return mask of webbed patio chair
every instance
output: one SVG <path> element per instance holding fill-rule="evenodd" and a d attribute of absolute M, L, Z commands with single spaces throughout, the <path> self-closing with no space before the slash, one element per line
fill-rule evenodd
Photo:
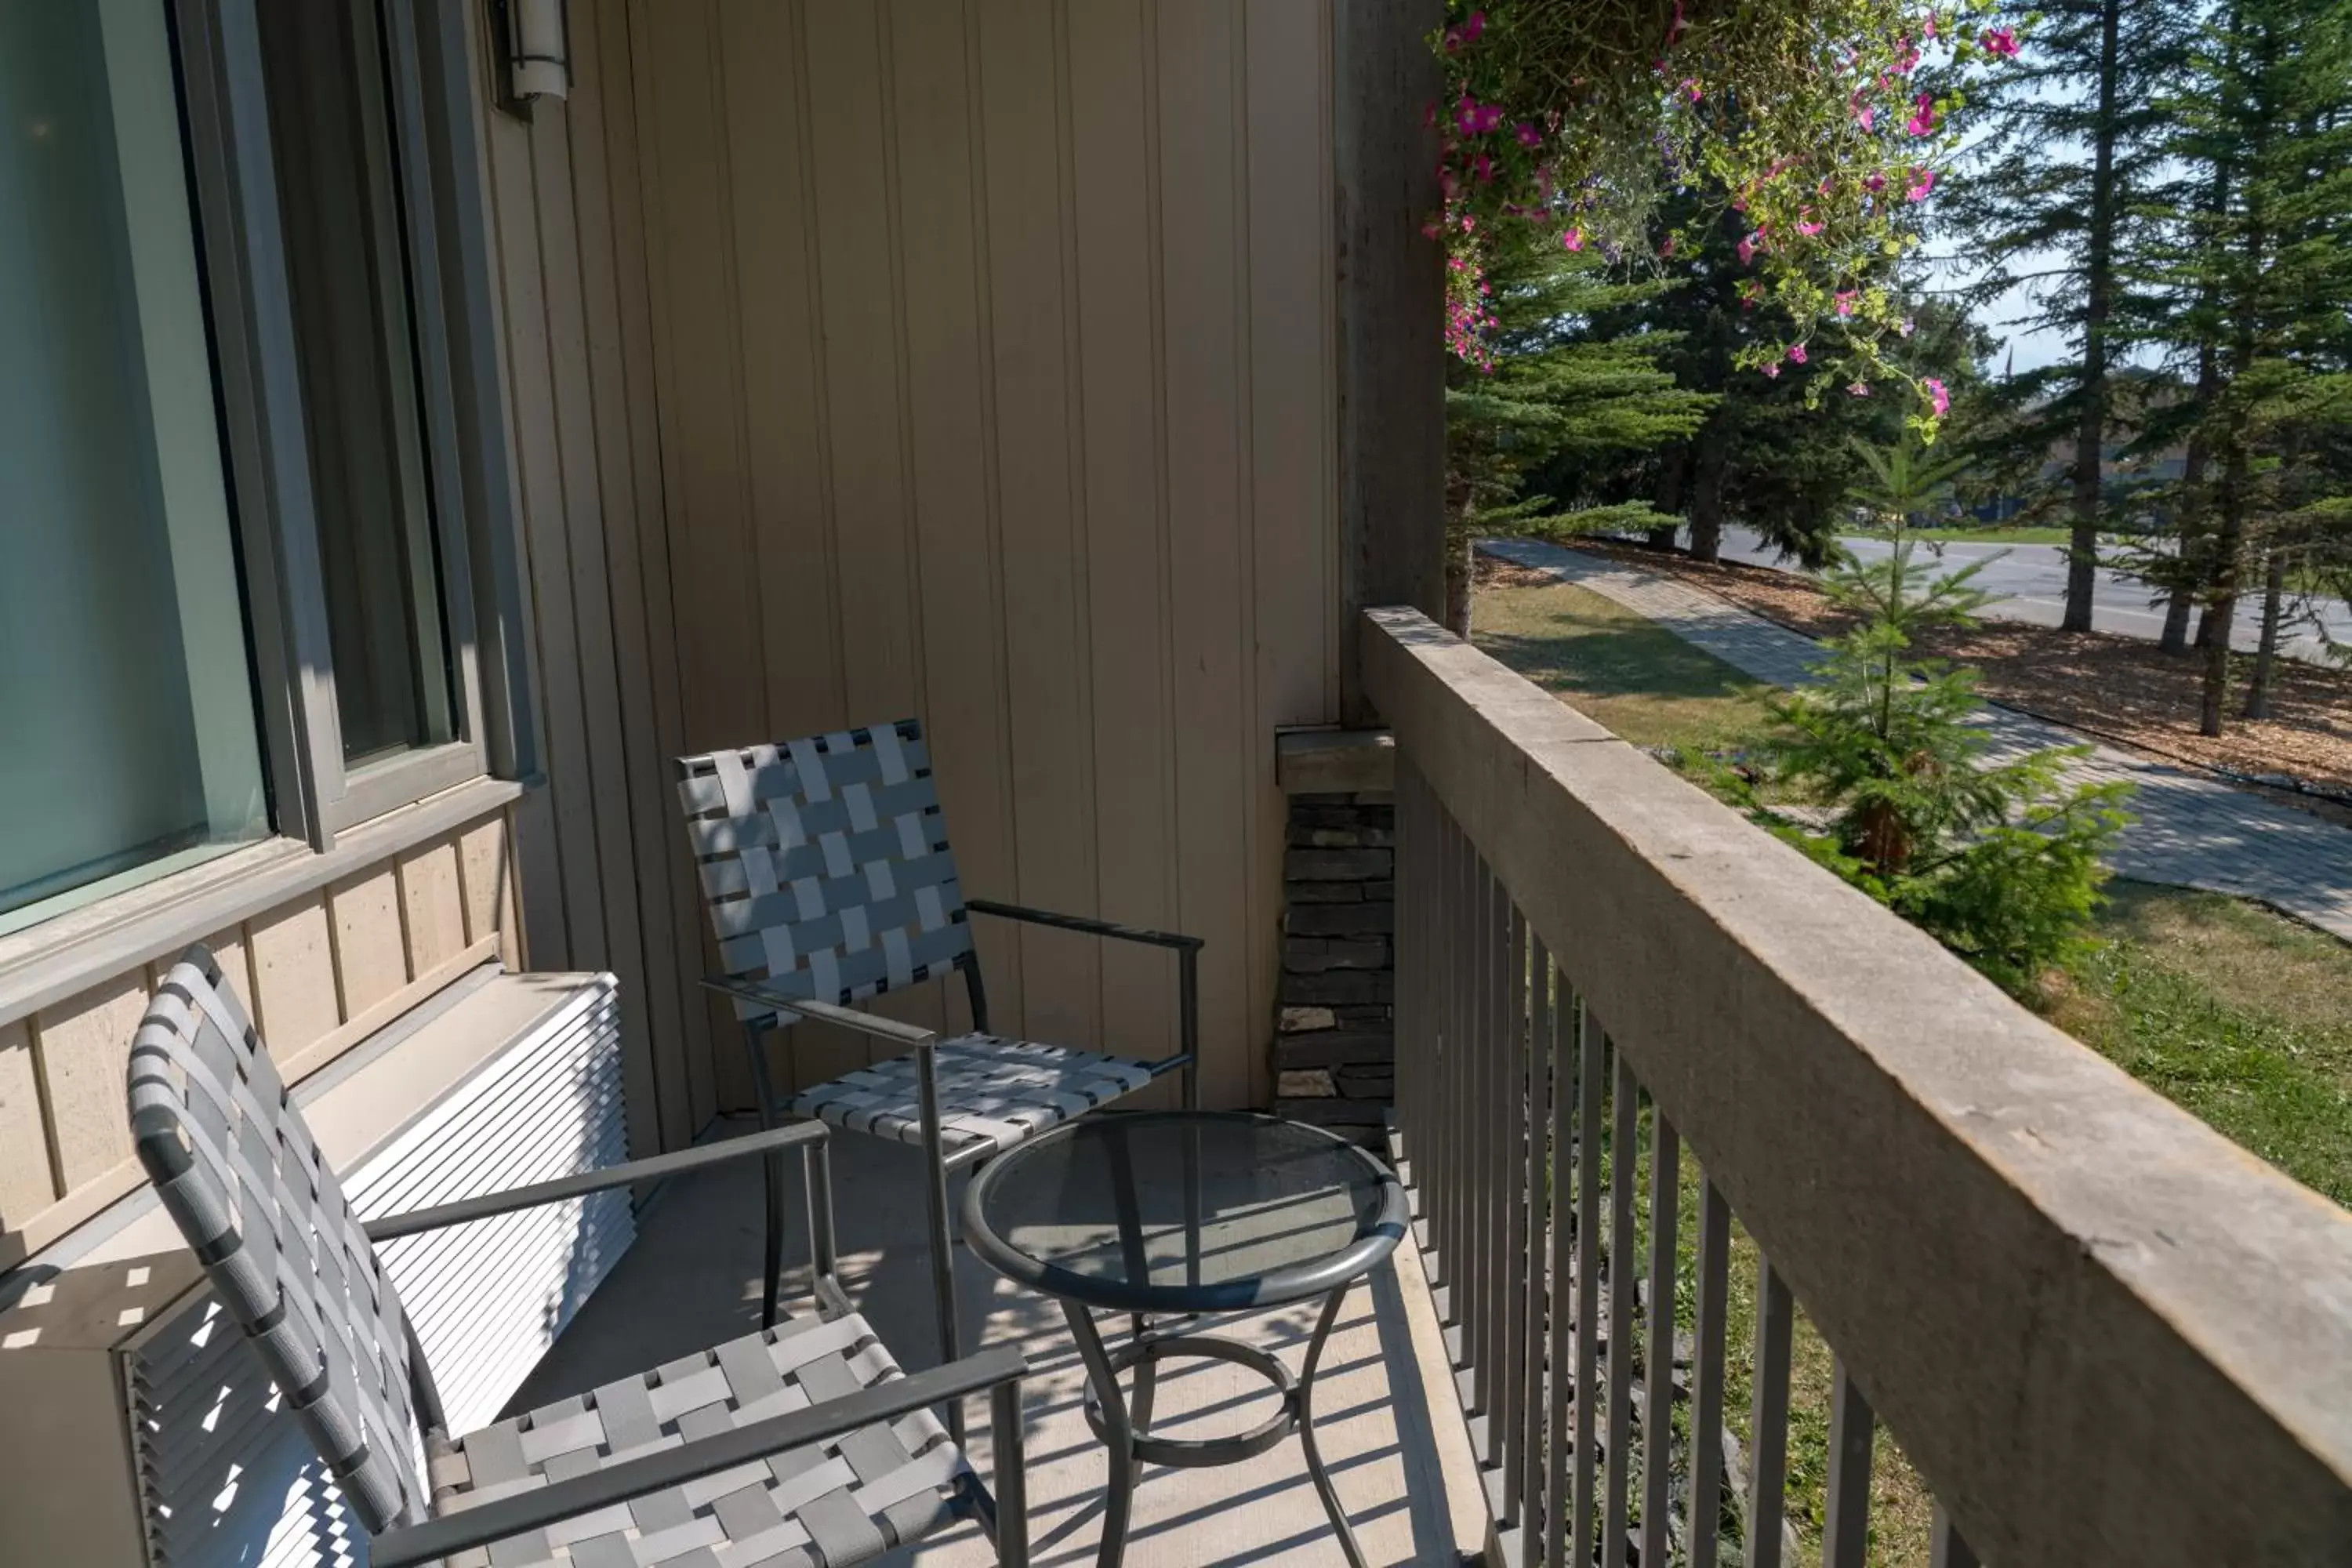
<path fill-rule="evenodd" d="M 926 1190 L 942 1361 L 959 1355 L 946 1179 L 1039 1132 L 1181 1070 L 1185 1104 L 1197 1106 L 1197 938 L 966 897 L 961 886 L 919 724 L 908 719 L 890 724 L 680 759 L 680 793 L 722 971 L 703 984 L 735 999 L 764 1128 L 789 1112 L 921 1148 L 930 1167 Z M 1174 1054 L 1150 1061 L 994 1036 L 969 916 L 974 913 L 1173 950 L 1179 957 L 1180 1040 Z M 900 1053 L 778 1101 L 764 1047 L 769 1032 L 805 1016 L 882 1039 Z M 953 973 L 963 977 L 974 1030 L 952 1037 L 853 1009 L 851 1004 Z M 774 1301 L 780 1257 L 781 1165 L 770 1162 L 767 1300 Z"/>
<path fill-rule="evenodd" d="M 1009 1568 L 1027 1563 L 1018 1391 L 1024 1363 L 1007 1346 L 909 1377 L 841 1296 L 829 1256 L 817 1256 L 819 1310 L 463 1436 L 448 1436 L 423 1352 L 375 1244 L 752 1154 L 822 1153 L 827 1128 L 813 1121 L 372 1222 L 357 1220 L 243 1009 L 201 946 L 169 971 L 133 1040 L 127 1091 L 136 1152 L 168 1210 L 370 1537 L 374 1568 L 568 1563 L 582 1568 L 758 1563 L 764 1568 L 864 1563 L 964 1517 L 979 1520 Z M 992 1392 L 998 1491 L 992 1498 L 927 1407 L 985 1389 Z"/>

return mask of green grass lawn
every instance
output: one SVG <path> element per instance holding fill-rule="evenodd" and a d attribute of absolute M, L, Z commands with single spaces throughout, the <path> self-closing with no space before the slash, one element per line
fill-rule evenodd
<path fill-rule="evenodd" d="M 1597 594 L 1570 584 L 1484 589 L 1475 602 L 1475 641 L 1478 647 L 1636 745 L 1680 747 L 1702 751 L 1737 748 L 1769 721 L 1766 704 L 1776 690 L 1695 647 L 1675 634 Z"/>
<path fill-rule="evenodd" d="M 2053 979 L 2044 1009 L 2053 1021 L 2252 1152 L 2337 1202 L 2352 1205 L 2352 947 L 2244 900 L 2179 889 L 2117 881 L 2097 922 L 2095 949 Z M 1559 585 L 1482 589 L 1475 603 L 1474 639 L 1479 647 L 1635 744 L 1701 751 L 1738 750 L 1765 723 L 1770 689 L 1628 610 L 1580 587 Z M 1793 1343 L 1788 1505 L 1807 1560 L 1817 1557 L 1827 1468 L 1832 1352 L 1800 1315 Z M 1872 1563 L 1927 1565 L 1932 1502 L 1925 1484 L 1884 1431 L 1874 1477 Z M 1759 1253 L 1742 1234 L 1734 1242 L 1726 1418 L 1745 1438 Z M 1698 1176 L 1686 1153 L 1682 1194 L 1683 1323 L 1687 1328 Z"/>
<path fill-rule="evenodd" d="M 1925 542 L 1948 543 L 1965 542 L 2063 545 L 2071 542 L 2071 530 L 2061 527 L 1980 527 L 1977 528 L 1931 528 L 1919 530 L 1916 536 Z"/>

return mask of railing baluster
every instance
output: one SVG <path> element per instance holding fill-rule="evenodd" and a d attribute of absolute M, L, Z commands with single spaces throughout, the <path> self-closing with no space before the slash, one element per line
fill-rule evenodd
<path fill-rule="evenodd" d="M 1745 1562 L 1748 1568 L 1780 1568 L 1783 1560 L 1782 1536 L 1793 1300 L 1768 1258 L 1759 1258 L 1755 1338 L 1749 1486 Z"/>
<path fill-rule="evenodd" d="M 1466 1205 L 1463 1239 L 1463 1304 L 1456 1316 L 1461 1323 L 1464 1363 L 1469 1376 L 1469 1408 L 1480 1415 L 1488 1413 L 1486 1309 L 1488 1300 L 1486 1211 L 1488 1205 L 1487 1151 L 1493 1136 L 1484 1111 L 1491 1105 L 1490 1076 L 1493 1027 L 1491 996 L 1486 976 L 1490 952 L 1496 939 L 1491 926 L 1491 870 L 1474 848 L 1475 867 L 1467 913 L 1471 942 L 1463 977 L 1465 984 L 1465 1032 L 1469 1071 L 1466 1103 L 1470 1110 L 1463 1168 Z"/>
<path fill-rule="evenodd" d="M 1545 976 L 1549 1023 L 1552 1121 L 1549 1152 L 1549 1234 L 1548 1424 L 1545 1529 L 1549 1568 L 1567 1568 L 1570 1540 L 1575 1537 L 1568 1483 L 1571 1335 L 1572 1155 L 1576 1088 L 1571 1058 L 1576 1041 L 1576 1006 L 1555 963 Z"/>
<path fill-rule="evenodd" d="M 1822 1559 L 1823 1568 L 1865 1568 L 1868 1544 L 1873 1454 L 1875 1428 L 1874 1411 L 1850 1377 L 1842 1357 L 1834 1363 Z"/>
<path fill-rule="evenodd" d="M 1449 816 L 1444 927 L 1441 932 L 1444 971 L 1444 1142 L 1437 1195 L 1442 1222 L 1438 1241 L 1442 1275 L 1447 1292 L 1447 1321 L 1457 1324 L 1463 1300 L 1462 1262 L 1458 1220 L 1463 1185 L 1458 1166 L 1466 1100 L 1461 977 L 1466 945 L 1465 881 L 1469 873 L 1466 838 Z"/>
<path fill-rule="evenodd" d="M 1931 1568 L 1981 1568 L 1979 1560 L 1961 1537 L 1940 1504 L 1934 1508 L 1931 1530 L 1930 1560 Z"/>
<path fill-rule="evenodd" d="M 1397 978 L 1392 1029 L 1392 1075 L 1396 1089 L 1391 1112 L 1402 1152 L 1409 1204 L 1417 1204 L 1423 1177 L 1418 1114 L 1422 1102 L 1414 1075 L 1423 1052 L 1420 1025 L 1423 989 L 1418 933 L 1423 895 L 1419 873 L 1420 803 L 1418 773 L 1408 759 L 1396 760 L 1395 931 L 1394 965 Z"/>
<path fill-rule="evenodd" d="M 1530 1124 L 1535 1102 L 1529 1091 L 1527 963 L 1528 927 L 1516 904 L 1509 910 L 1505 983 L 1506 1075 L 1503 1087 L 1502 1188 L 1506 1197 L 1507 1223 L 1503 1246 L 1507 1265 L 1503 1280 L 1503 1352 L 1498 1404 L 1504 1441 L 1496 1446 L 1496 1459 L 1503 1467 L 1503 1515 L 1511 1524 L 1525 1526 L 1523 1475 L 1527 1445 L 1527 1348 L 1525 1329 L 1530 1251 L 1525 1244 L 1529 1188 L 1525 1151 L 1532 1142 Z"/>
<path fill-rule="evenodd" d="M 1637 1313 L 1636 1205 L 1639 1179 L 1638 1138 L 1639 1086 L 1622 1047 L 1610 1043 L 1614 1060 L 1612 1132 L 1610 1142 L 1612 1221 L 1607 1266 L 1609 1275 L 1607 1433 L 1605 1445 L 1606 1492 L 1600 1560 L 1604 1568 L 1622 1568 L 1627 1540 L 1632 1437 L 1631 1381 L 1634 1356 L 1634 1325 Z"/>
<path fill-rule="evenodd" d="M 1650 1299 L 1644 1352 L 1643 1446 L 1643 1480 L 1640 1562 L 1645 1565 L 1667 1563 L 1671 1500 L 1671 1437 L 1678 1226 L 1679 1137 L 1654 1098 L 1652 1102 Z"/>
<path fill-rule="evenodd" d="M 1489 887 L 1489 942 L 1485 979 L 1487 1000 L 1487 1085 L 1483 1101 L 1488 1131 L 1482 1146 L 1482 1184 L 1486 1192 L 1483 1251 L 1486 1266 L 1482 1300 L 1481 1361 L 1486 1373 L 1483 1406 L 1488 1416 L 1487 1462 L 1497 1468 L 1497 1502 L 1517 1436 L 1510 1426 L 1508 1305 L 1512 1295 L 1512 1193 L 1517 1162 L 1510 1136 L 1517 1097 L 1508 1068 L 1518 1026 L 1509 1011 L 1509 955 L 1517 929 L 1517 916 L 1503 881 L 1496 876 Z"/>
<path fill-rule="evenodd" d="M 1722 1507 L 1724 1379 L 1728 1300 L 1728 1261 L 1731 1217 L 1727 1202 L 1710 1178 L 1705 1180 L 1698 1220 L 1697 1286 L 1694 1332 L 1689 1514 L 1686 1523 L 1688 1568 L 1716 1568 Z"/>
<path fill-rule="evenodd" d="M 1543 1363 L 1548 1291 L 1544 1270 L 1547 1212 L 1544 1163 L 1549 1127 L 1549 1066 L 1551 1029 L 1549 991 L 1549 957 L 1541 941 L 1529 931 L 1523 984 L 1527 1026 L 1522 1056 L 1525 1115 L 1522 1296 L 1519 1310 L 1519 1501 L 1523 1524 L 1521 1568 L 1534 1568 L 1548 1525 L 1547 1498 L 1542 1487 L 1544 1404 Z"/>
<path fill-rule="evenodd" d="M 1574 1482 L 1570 1526 L 1573 1561 L 1580 1566 L 1592 1562 L 1591 1522 L 1594 1485 L 1595 1371 L 1597 1363 L 1601 1237 L 1599 1217 L 1601 1184 L 1600 1159 L 1603 1047 L 1601 1028 L 1580 1000 L 1578 1017 L 1579 1067 L 1579 1130 L 1575 1154 L 1578 1185 L 1574 1218 L 1577 1232 Z"/>

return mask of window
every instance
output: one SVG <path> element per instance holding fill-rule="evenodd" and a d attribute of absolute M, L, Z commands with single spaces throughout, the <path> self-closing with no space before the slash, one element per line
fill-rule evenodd
<path fill-rule="evenodd" d="M 267 833 L 263 773 L 163 16 L 152 5 L 0 0 L 0 931 Z"/>
<path fill-rule="evenodd" d="M 487 560 L 507 622 L 520 613 L 505 530 L 484 520 L 506 503 L 477 167 L 463 8 L 310 0 L 0 0 L 0 934 L 274 832 L 326 847 L 337 831 L 486 772 L 481 633 L 503 671 L 518 663 L 511 626 L 477 624 L 471 575 Z M 502 766 L 528 771 L 511 734 L 527 727 L 510 674 L 495 689 Z"/>
<path fill-rule="evenodd" d="M 394 153 L 390 89 L 376 16 L 367 7 L 305 0 L 264 0 L 260 33 L 299 365 L 343 762 L 350 767 L 454 739 L 452 679 L 425 467 L 409 261 L 402 224 L 402 171 Z"/>

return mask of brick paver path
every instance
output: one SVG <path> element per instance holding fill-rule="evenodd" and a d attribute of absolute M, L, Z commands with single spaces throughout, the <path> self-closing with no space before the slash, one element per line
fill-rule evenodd
<path fill-rule="evenodd" d="M 2130 807 L 2135 816 L 2108 858 L 2123 876 L 2256 899 L 2352 942 L 2352 831 L 2309 813 L 2232 787 L 2209 775 L 2095 744 L 2069 774 L 2084 780 L 2127 779 L 2135 787 Z M 1804 684 L 1821 650 L 1813 639 L 1774 624 L 1688 584 L 1537 541 L 1511 540 L 1482 543 L 1486 552 L 1598 593 L 1671 629 L 1694 645 L 1758 679 L 1786 687 Z M 2084 738 L 2058 725 L 2006 709 L 1989 708 L 1985 714 L 1999 752 L 2084 743 Z"/>

